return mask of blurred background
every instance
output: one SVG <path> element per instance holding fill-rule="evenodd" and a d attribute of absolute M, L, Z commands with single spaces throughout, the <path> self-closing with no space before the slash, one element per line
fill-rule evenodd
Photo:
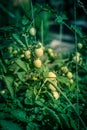
<path fill-rule="evenodd" d="M 66 17 L 65 20 L 66 25 L 67 25 L 69 26 L 77 24 L 75 25 L 80 28 L 80 29 L 83 33 L 87 33 L 87 6 L 86 1 L 80 0 L 82 1 L 78 0 L 74 1 L 75 0 L 32 0 L 33 6 L 33 15 L 35 22 L 35 26 L 38 30 L 37 37 L 40 38 L 41 32 L 40 26 L 42 21 L 43 25 L 43 37 L 44 43 L 52 47 L 57 51 L 63 51 L 63 48 L 66 53 L 67 49 L 69 51 L 76 47 L 75 46 L 74 35 L 72 31 L 64 24 L 58 24 L 58 22 L 56 22 L 56 18 L 59 16 Z M 21 19 L 25 17 L 25 15 L 30 23 L 31 23 L 32 19 L 31 2 L 31 0 L 6 0 L 2 1 L 0 0 L 0 40 L 2 40 L 2 37 L 9 37 L 10 33 L 14 31 L 18 31 L 21 32 L 21 28 L 22 24 L 21 23 Z M 75 20 L 76 17 L 76 22 Z"/>

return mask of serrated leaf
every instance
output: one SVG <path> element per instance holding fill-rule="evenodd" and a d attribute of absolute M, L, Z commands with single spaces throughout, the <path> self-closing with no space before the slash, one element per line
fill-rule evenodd
<path fill-rule="evenodd" d="M 4 119 L 5 117 L 5 113 L 1 112 L 0 113 L 0 119 Z"/>
<path fill-rule="evenodd" d="M 21 126 L 16 123 L 12 122 L 13 121 L 0 120 L 1 129 L 4 130 L 22 130 Z"/>
<path fill-rule="evenodd" d="M 23 17 L 22 24 L 24 25 L 28 24 L 28 19 L 25 17 Z"/>
<path fill-rule="evenodd" d="M 71 117 L 70 119 L 70 123 L 72 127 L 74 130 L 78 130 L 77 126 L 76 126 L 75 122 Z"/>
<path fill-rule="evenodd" d="M 4 76 L 4 80 L 6 84 L 6 86 L 9 91 L 11 95 L 11 97 L 14 97 L 14 91 L 12 85 L 14 80 L 13 77 L 9 76 Z"/>
<path fill-rule="evenodd" d="M 57 76 L 59 77 L 57 78 L 59 82 L 63 83 L 68 86 L 69 84 L 69 79 L 65 77 L 61 76 Z"/>
<path fill-rule="evenodd" d="M 83 37 L 82 29 L 79 27 L 78 28 L 73 25 L 71 25 L 71 29 L 75 30 L 77 34 L 81 37 Z"/>
<path fill-rule="evenodd" d="M 45 105 L 43 103 L 37 100 L 37 101 L 34 102 L 39 106 L 43 107 Z"/>
<path fill-rule="evenodd" d="M 39 130 L 39 125 L 35 123 L 31 122 L 30 121 L 26 128 L 26 130 Z"/>
<path fill-rule="evenodd" d="M 22 110 L 18 109 L 14 110 L 10 113 L 15 117 L 15 118 L 21 121 L 26 122 L 27 122 L 27 119 L 26 112 Z"/>
<path fill-rule="evenodd" d="M 20 39 L 19 35 L 15 34 L 12 34 L 13 37 L 16 41 L 17 42 L 23 47 L 25 48 L 26 47 Z"/>
<path fill-rule="evenodd" d="M 55 121 L 61 125 L 62 128 L 62 124 L 59 117 L 58 116 L 55 111 L 47 107 L 45 109 L 48 113 Z"/>
<path fill-rule="evenodd" d="M 2 60 L 0 60 L 0 69 L 1 67 L 6 74 L 7 71 L 5 66 L 2 62 Z"/>
<path fill-rule="evenodd" d="M 65 14 L 62 15 L 57 17 L 56 21 L 60 24 L 62 24 L 64 20 L 67 20 L 67 18 Z"/>
<path fill-rule="evenodd" d="M 17 72 L 18 77 L 21 81 L 25 81 L 25 72 Z"/>
<path fill-rule="evenodd" d="M 70 127 L 70 126 L 67 115 L 63 114 L 59 114 L 60 119 L 63 125 L 66 125 L 69 129 Z"/>
<path fill-rule="evenodd" d="M 21 60 L 22 59 L 18 59 L 14 62 L 19 66 L 21 67 L 19 68 L 21 68 L 25 71 L 27 72 L 28 71 L 26 63 Z"/>

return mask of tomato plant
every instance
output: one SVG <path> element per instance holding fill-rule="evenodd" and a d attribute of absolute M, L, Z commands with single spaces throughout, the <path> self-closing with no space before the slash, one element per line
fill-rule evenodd
<path fill-rule="evenodd" d="M 8 129 L 9 130 L 49 130 L 47 129 L 54 130 L 60 130 L 69 129 L 78 130 L 78 122 L 79 120 L 81 130 L 86 130 L 87 109 L 86 105 L 87 105 L 86 99 L 87 83 L 87 39 L 83 35 L 81 36 L 77 30 L 78 37 L 77 46 L 77 52 L 75 52 L 75 48 L 68 56 L 66 53 L 65 57 L 61 52 L 61 55 L 57 52 L 47 46 L 43 43 L 43 39 L 39 39 L 38 29 L 40 30 L 37 26 L 35 27 L 32 21 L 29 21 L 29 19 L 26 15 L 21 18 L 20 25 L 21 23 L 20 31 L 15 31 L 11 32 L 10 36 L 10 40 L 4 37 L 0 46 L 0 129 L 4 130 Z M 55 21 L 59 24 L 64 24 L 66 25 L 64 20 L 66 19 L 65 15 L 57 17 Z M 75 30 L 75 27 L 69 26 L 70 30 Z M 37 8 L 33 11 L 37 12 Z M 41 30 L 41 34 L 42 34 L 43 30 Z M 37 16 L 36 19 L 37 21 Z M 42 23 L 41 26 L 42 28 Z M 31 15 L 30 16 L 31 19 Z"/>

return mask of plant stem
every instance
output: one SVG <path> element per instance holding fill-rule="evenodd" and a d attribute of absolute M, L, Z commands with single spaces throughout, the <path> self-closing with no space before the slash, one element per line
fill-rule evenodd
<path fill-rule="evenodd" d="M 68 98 L 64 93 L 65 92 L 62 92 L 60 88 L 55 85 L 52 81 L 48 80 L 48 82 L 49 82 L 55 87 L 58 92 L 60 92 L 70 105 L 73 109 L 79 118 L 80 121 L 85 129 L 86 130 L 87 130 L 86 124 L 84 122 L 77 111 L 76 110 L 75 108 L 71 102 Z"/>
<path fill-rule="evenodd" d="M 37 100 L 38 97 L 41 92 L 41 91 L 43 87 L 47 81 L 47 79 L 46 79 L 41 86 L 37 94 L 35 99 Z"/>

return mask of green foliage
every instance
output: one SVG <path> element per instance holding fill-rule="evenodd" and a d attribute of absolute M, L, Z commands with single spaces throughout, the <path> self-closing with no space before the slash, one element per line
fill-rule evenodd
<path fill-rule="evenodd" d="M 28 68 L 27 69 L 27 64 L 20 59 L 18 59 L 14 62 L 16 62 L 16 64 L 26 72 L 27 72 Z"/>
<path fill-rule="evenodd" d="M 2 128 L 2 130 L 7 130 L 5 129 L 12 130 L 21 130 L 20 124 L 19 126 L 18 124 L 11 121 L 1 120 L 0 119 L 0 124 Z"/>
<path fill-rule="evenodd" d="M 70 54 L 65 56 L 59 56 L 59 53 L 54 52 L 53 49 L 49 48 L 42 43 L 39 39 L 40 37 L 43 42 L 43 29 L 42 25 L 47 28 L 49 25 L 43 25 L 42 20 L 43 18 L 44 24 L 46 20 L 47 21 L 51 14 L 55 14 L 56 12 L 46 6 L 42 7 L 37 4 L 34 8 L 29 5 L 21 5 L 23 10 L 27 7 L 27 8 L 24 12 L 24 16 L 20 18 L 21 29 L 12 32 L 11 34 L 9 33 L 11 41 L 4 39 L 4 46 L 2 43 L 0 46 L 0 129 L 5 130 L 46 130 L 50 129 L 51 130 L 62 130 L 67 129 L 78 130 L 78 119 L 80 124 L 80 129 L 86 129 L 86 120 L 87 112 L 85 112 L 87 103 L 86 102 L 86 93 L 87 89 L 86 85 L 87 75 L 87 60 L 86 51 L 87 45 L 86 38 L 84 41 L 84 36 L 81 30 L 72 26 L 67 25 L 64 21 L 68 18 L 64 15 L 58 16 L 56 20 L 59 24 L 64 24 L 72 31 L 76 31 L 79 43 L 81 39 L 82 48 L 77 47 L 78 53 L 74 52 L 75 50 Z M 43 52 L 42 56 L 36 54 L 35 49 L 40 47 L 39 54 Z M 47 13 L 45 18 L 45 12 L 50 12 L 49 17 Z M 33 28 L 32 34 L 30 32 L 30 28 Z M 36 13 L 35 17 L 30 17 Z M 47 29 L 45 34 L 47 35 Z M 36 29 L 36 35 L 34 32 Z M 79 103 L 77 100 L 79 97 Z M 38 16 L 38 11 L 40 13 Z M 78 59 L 77 61 L 76 56 Z M 30 10 L 30 12 L 27 11 Z M 78 73 L 77 71 L 78 68 Z"/>
<path fill-rule="evenodd" d="M 3 77 L 6 84 L 6 86 L 9 91 L 11 95 L 11 97 L 14 97 L 14 90 L 12 84 L 13 86 L 13 79 L 14 81 L 13 77 L 9 76 L 5 76 Z"/>

